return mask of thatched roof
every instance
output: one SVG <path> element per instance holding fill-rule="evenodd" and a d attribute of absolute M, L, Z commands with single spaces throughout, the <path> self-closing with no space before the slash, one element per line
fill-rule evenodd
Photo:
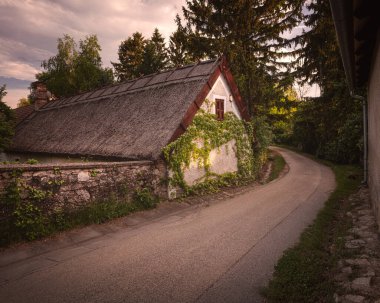
<path fill-rule="evenodd" d="M 162 148 L 181 134 L 190 123 L 201 103 L 206 96 L 211 86 L 223 70 L 222 64 L 223 60 L 217 59 L 200 63 L 143 77 L 138 79 L 99 89 L 71 97 L 50 102 L 32 114 L 17 126 L 11 150 L 22 152 L 29 152 L 83 156 L 108 157 L 126 159 L 156 159 L 160 156 Z"/>
<path fill-rule="evenodd" d="M 32 114 L 35 108 L 33 104 L 31 104 L 29 105 L 24 106 L 14 109 L 14 110 L 16 121 L 16 125 L 17 125 L 23 121 L 25 119 L 31 114 Z"/>

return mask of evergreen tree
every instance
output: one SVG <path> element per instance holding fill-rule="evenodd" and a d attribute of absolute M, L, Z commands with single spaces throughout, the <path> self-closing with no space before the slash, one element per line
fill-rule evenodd
<path fill-rule="evenodd" d="M 143 57 L 142 62 L 138 69 L 141 75 L 146 75 L 158 72 L 166 68 L 168 63 L 168 56 L 166 48 L 164 39 L 156 27 L 150 40 L 147 41 L 143 52 Z"/>
<path fill-rule="evenodd" d="M 188 43 L 189 45 L 188 37 L 190 32 L 188 28 L 183 26 L 180 18 L 177 14 L 175 21 L 177 25 L 177 30 L 170 36 L 168 52 L 169 59 L 170 63 L 169 64 L 173 67 L 177 67 L 189 64 L 193 61 L 188 50 Z"/>
<path fill-rule="evenodd" d="M 125 40 L 121 42 L 120 46 L 118 51 L 119 63 L 111 62 L 115 70 L 115 74 L 118 80 L 121 81 L 135 78 L 141 76 L 141 66 L 143 62 L 144 50 L 146 45 L 146 41 L 141 33 L 135 32 L 132 36 Z"/>
<path fill-rule="evenodd" d="M 336 38 L 335 30 L 328 0 L 314 0 L 307 3 L 307 12 L 304 23 L 310 29 L 297 39 L 301 46 L 299 54 L 299 65 L 296 71 L 296 75 L 301 81 L 319 85 L 321 89 L 321 96 L 309 99 L 301 103 L 298 111 L 295 116 L 294 138 L 295 143 L 307 151 L 336 162 L 355 162 L 360 159 L 362 134 L 362 118 L 360 102 L 351 98 L 349 90 L 346 84 L 345 75 Z"/>
<path fill-rule="evenodd" d="M 290 30 L 300 22 L 303 0 L 284 0 L 280 1 L 270 0 L 265 1 L 255 0 L 236 1 L 230 0 L 209 1 L 205 0 L 189 0 L 184 11 L 185 20 L 191 25 L 192 30 L 189 36 L 189 49 L 194 58 L 213 58 L 222 54 L 226 55 L 231 65 L 234 74 L 244 98 L 248 104 L 251 113 L 266 114 L 271 106 L 272 102 L 280 99 L 283 95 L 282 85 L 288 86 L 289 80 L 279 68 L 289 68 L 289 63 L 281 63 L 279 59 L 296 53 L 298 51 L 283 51 L 292 45 L 293 40 L 284 37 L 284 33 Z"/>

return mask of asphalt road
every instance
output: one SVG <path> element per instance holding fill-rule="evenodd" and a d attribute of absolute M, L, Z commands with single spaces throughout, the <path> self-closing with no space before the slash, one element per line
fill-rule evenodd
<path fill-rule="evenodd" d="M 302 230 L 311 223 L 335 186 L 334 176 L 330 169 L 302 156 L 279 148 L 291 169 L 284 177 L 262 186 L 258 186 L 243 194 L 219 202 L 186 207 L 150 221 L 121 229 L 64 247 L 35 253 L 23 256 L 22 246 L 14 254 L 0 254 L 0 302 L 78 302 L 245 302 L 264 302 L 259 293 L 260 288 L 266 284 L 272 273 L 274 265 L 284 250 L 296 242 Z"/>

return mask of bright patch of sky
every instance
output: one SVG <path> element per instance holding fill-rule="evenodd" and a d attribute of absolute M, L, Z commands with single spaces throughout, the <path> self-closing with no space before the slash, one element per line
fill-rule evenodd
<path fill-rule="evenodd" d="M 19 99 L 28 95 L 30 82 L 35 81 L 35 74 L 41 70 L 41 62 L 56 54 L 57 39 L 65 34 L 73 36 L 76 41 L 83 38 L 87 35 L 96 34 L 102 48 L 101 54 L 104 66 L 111 67 L 111 61 L 117 61 L 117 51 L 121 41 L 125 39 L 137 31 L 142 32 L 145 37 L 150 37 L 153 31 L 157 27 L 167 40 L 176 27 L 174 20 L 177 13 L 181 14 L 182 8 L 185 4 L 185 0 L 97 0 L 86 1 L 70 0 L 0 0 L 0 85 L 6 84 L 8 93 L 4 100 L 10 107 L 15 107 Z"/>
<path fill-rule="evenodd" d="M 101 54 L 104 66 L 111 67 L 111 61 L 118 61 L 117 53 L 118 47 L 122 41 L 137 31 L 142 32 L 145 37 L 150 37 L 156 26 L 168 41 L 169 36 L 176 28 L 174 20 L 176 14 L 182 12 L 182 6 L 186 5 L 186 0 L 93 0 L 89 1 L 69 0 L 0 0 L 0 85 L 6 84 L 8 94 L 3 100 L 12 107 L 16 107 L 18 99 L 28 96 L 30 82 L 35 81 L 35 74 L 41 71 L 41 62 L 56 54 L 57 39 L 65 34 L 73 36 L 76 41 L 83 38 L 87 35 L 96 34 L 102 48 Z M 301 32 L 304 27 L 300 26 L 290 33 L 284 33 L 292 36 Z M 311 96 L 315 90 L 311 89 Z"/>

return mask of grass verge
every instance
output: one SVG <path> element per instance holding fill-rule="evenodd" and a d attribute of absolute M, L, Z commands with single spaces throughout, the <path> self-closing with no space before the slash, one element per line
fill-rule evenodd
<path fill-rule="evenodd" d="M 276 153 L 274 153 L 272 165 L 272 169 L 269 176 L 268 181 L 269 182 L 273 180 L 278 178 L 280 174 L 283 170 L 285 166 L 286 163 L 284 159 L 280 154 Z"/>
<path fill-rule="evenodd" d="M 350 226 L 350 222 L 343 216 L 350 207 L 349 203 L 345 200 L 348 196 L 356 191 L 361 181 L 361 170 L 359 167 L 344 165 L 337 165 L 323 161 L 323 163 L 329 165 L 335 173 L 337 185 L 336 189 L 331 195 L 324 207 L 319 213 L 312 225 L 305 229 L 301 236 L 299 243 L 292 248 L 288 249 L 277 263 L 274 274 L 272 279 L 262 293 L 268 302 L 300 302 L 304 303 L 309 302 L 334 302 L 333 296 L 335 289 L 331 274 L 335 267 L 343 246 L 343 242 L 341 238 Z"/>

